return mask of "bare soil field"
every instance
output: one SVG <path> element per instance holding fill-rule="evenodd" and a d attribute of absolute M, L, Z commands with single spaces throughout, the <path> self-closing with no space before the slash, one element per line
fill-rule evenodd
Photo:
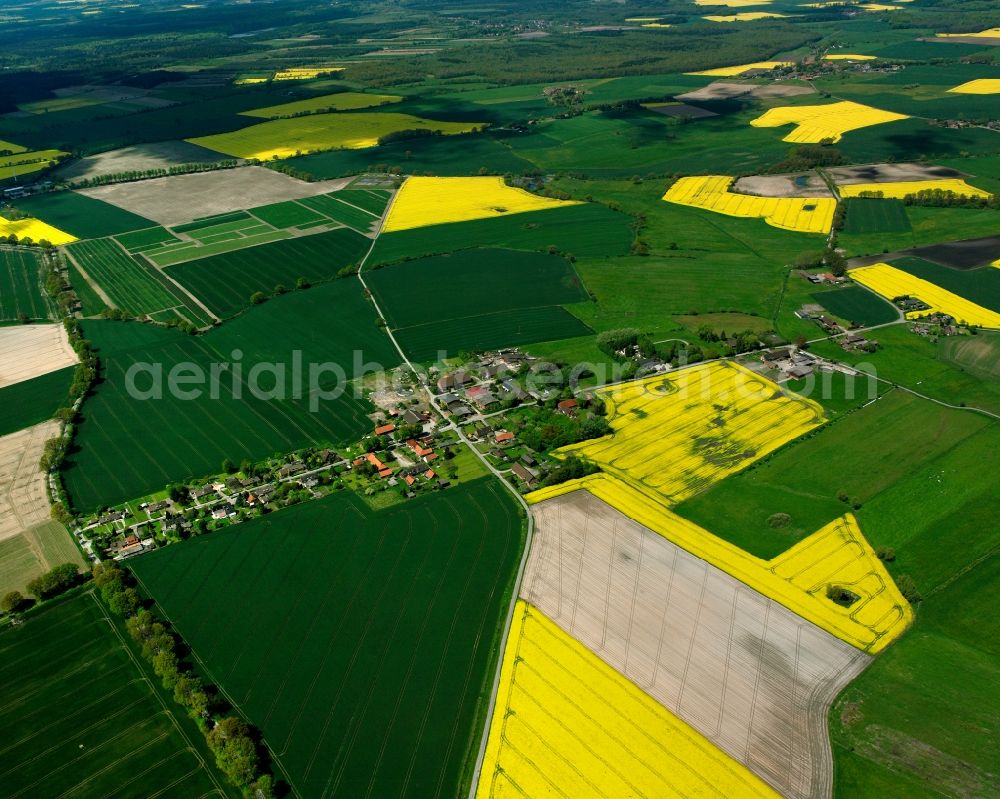
<path fill-rule="evenodd" d="M 760 175 L 741 177 L 735 182 L 733 189 L 737 192 L 766 197 L 823 197 L 832 198 L 833 194 L 823 179 L 815 171 L 801 173 L 776 175 Z"/>
<path fill-rule="evenodd" d="M 795 84 L 760 84 L 738 83 L 726 81 L 717 81 L 694 91 L 675 96 L 678 100 L 695 102 L 700 101 L 725 100 L 743 97 L 758 99 L 777 98 L 812 94 L 815 90 L 808 86 Z"/>
<path fill-rule="evenodd" d="M 716 113 L 703 108 L 682 103 L 668 103 L 666 104 L 651 104 L 646 106 L 648 110 L 666 116 L 693 119 L 698 119 L 719 116 Z"/>
<path fill-rule="evenodd" d="M 45 487 L 45 474 L 39 470 L 39 461 L 46 441 L 59 433 L 59 422 L 49 421 L 0 438 L 0 540 L 11 537 L 32 526 L 50 520 L 49 505 Z"/>
<path fill-rule="evenodd" d="M 0 327 L 0 389 L 7 386 L 76 364 L 79 360 L 70 345 L 64 327 L 58 324 Z"/>
<path fill-rule="evenodd" d="M 1000 236 L 988 236 L 983 238 L 969 239 L 926 246 L 876 255 L 850 259 L 848 264 L 851 268 L 868 265 L 910 256 L 921 258 L 952 269 L 965 270 L 984 268 L 995 260 L 1000 248 Z"/>
<path fill-rule="evenodd" d="M 568 633 L 784 795 L 798 799 L 830 797 L 834 768 L 827 727 L 828 708 L 838 692 L 867 666 L 871 658 L 634 521 L 582 489 L 532 507 L 537 528 L 520 594 Z"/>
<path fill-rule="evenodd" d="M 128 171 L 138 171 L 161 168 L 192 163 L 213 163 L 225 158 L 218 153 L 183 141 L 167 141 L 132 146 L 85 157 L 71 163 L 57 172 L 59 178 L 67 180 L 76 180 L 84 178 L 91 178 Z"/>
<path fill-rule="evenodd" d="M 323 194 L 343 188 L 352 179 L 342 179 L 309 183 L 260 166 L 247 166 L 227 170 L 171 176 L 138 182 L 114 184 L 79 190 L 84 195 L 111 203 L 139 215 L 168 226 L 251 207 Z"/>
<path fill-rule="evenodd" d="M 825 171 L 839 185 L 848 185 L 862 183 L 902 182 L 965 177 L 964 174 L 952 168 L 930 164 L 910 163 L 879 163 L 874 164 L 829 168 Z"/>

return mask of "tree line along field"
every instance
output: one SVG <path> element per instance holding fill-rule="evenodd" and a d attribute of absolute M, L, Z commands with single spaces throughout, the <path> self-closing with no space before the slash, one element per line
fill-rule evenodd
<path fill-rule="evenodd" d="M 187 799 L 212 795 L 228 797 L 236 795 L 207 761 L 206 747 L 196 745 L 201 735 L 189 719 L 173 715 L 170 698 L 162 695 L 127 646 L 115 622 L 110 619 L 89 590 L 27 616 L 23 624 L 0 631 L 0 677 L 5 689 L 0 715 L 0 774 L 0 795 L 6 799 L 29 796 L 134 798 Z"/>
<path fill-rule="evenodd" d="M 38 320 L 50 318 L 49 304 L 43 293 L 41 272 L 42 268 L 41 256 L 29 249 L 11 249 L 1 248 L 0 253 L 0 322 L 24 319 Z"/>
<path fill-rule="evenodd" d="M 563 257 L 541 253 L 499 249 L 468 249 L 447 255 L 427 257 L 388 266 L 367 273 L 365 277 L 398 341 L 418 361 L 434 357 L 440 349 L 453 353 L 578 336 L 592 331 L 558 306 L 587 300 L 586 290 L 571 264 Z"/>
<path fill-rule="evenodd" d="M 168 310 L 176 310 L 177 315 L 200 327 L 210 325 L 213 320 L 210 315 L 157 269 L 138 257 L 127 252 L 112 239 L 98 239 L 77 242 L 66 249 L 70 256 L 98 284 L 117 307 L 136 315 L 150 314 Z"/>
<path fill-rule="evenodd" d="M 328 232 L 260 245 L 249 249 L 207 257 L 170 267 L 167 272 L 209 308 L 220 318 L 228 318 L 251 306 L 250 296 L 257 292 L 271 294 L 278 284 L 293 290 L 298 279 L 303 278 L 312 283 L 334 279 L 343 267 L 359 261 L 370 246 L 370 240 L 347 227 Z"/>
<path fill-rule="evenodd" d="M 386 370 L 398 365 L 398 356 L 384 332 L 376 326 L 374 312 L 357 281 L 342 280 L 275 298 L 217 329 L 192 337 L 173 330 L 131 322 L 86 321 L 83 328 L 103 366 L 103 377 L 83 408 L 73 450 L 64 464 L 63 479 L 74 509 L 86 510 L 135 498 L 173 482 L 216 473 L 222 460 L 255 459 L 321 442 L 334 444 L 355 439 L 369 428 L 368 408 L 349 391 L 331 400 L 309 392 L 309 364 L 339 363 L 349 379 L 355 376 L 355 351 L 364 362 Z M 228 368 L 221 373 L 218 399 L 212 399 L 207 383 L 200 398 L 187 400 L 166 390 L 166 375 L 178 363 L 190 363 L 208 374 L 212 364 L 242 364 L 241 375 Z M 163 364 L 163 399 L 136 400 L 129 395 L 124 375 L 135 362 Z M 282 364 L 285 371 L 284 396 L 264 400 L 253 396 L 247 384 L 251 368 L 258 363 Z M 301 351 L 302 387 L 298 397 L 293 390 L 293 350 Z M 322 372 L 317 382 L 322 390 L 331 390 L 337 382 L 335 373 Z M 259 379 L 259 387 L 267 393 L 277 382 L 268 370 Z M 135 386 L 149 389 L 153 378 L 141 375 Z M 309 410 L 315 397 L 316 413 Z"/>
<path fill-rule="evenodd" d="M 192 648 L 201 669 L 262 732 L 275 761 L 298 795 L 317 797 L 447 797 L 459 795 L 481 731 L 486 693 L 496 658 L 496 640 L 523 545 L 523 520 L 517 506 L 496 481 L 481 479 L 440 494 L 425 495 L 400 508 L 374 513 L 352 494 L 337 494 L 134 560 L 130 568 Z"/>

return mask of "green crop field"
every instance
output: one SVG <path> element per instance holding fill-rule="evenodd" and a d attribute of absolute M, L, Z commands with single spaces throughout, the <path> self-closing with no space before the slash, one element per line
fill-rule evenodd
<path fill-rule="evenodd" d="M 382 190 L 370 190 L 359 188 L 342 190 L 331 195 L 335 198 L 360 208 L 381 217 L 392 193 Z"/>
<path fill-rule="evenodd" d="M 338 93 L 325 95 L 242 112 L 243 115 L 268 119 L 325 111 L 341 111 L 354 110 L 398 102 L 402 98 L 397 95 L 385 95 L 346 91 Z"/>
<path fill-rule="evenodd" d="M 187 319 L 200 327 L 212 323 L 209 315 L 188 297 L 160 272 L 137 256 L 130 255 L 111 239 L 76 242 L 67 248 L 71 255 L 87 273 L 101 287 L 116 306 L 136 315 L 152 313 L 170 308 L 176 308 Z"/>
<path fill-rule="evenodd" d="M 912 228 L 906 213 L 906 208 L 900 200 L 887 199 L 849 198 L 844 200 L 846 211 L 843 229 L 845 233 L 853 234 L 909 232 Z"/>
<path fill-rule="evenodd" d="M 56 411 L 67 403 L 69 389 L 72 383 L 75 367 L 67 367 L 37 377 L 0 388 L 0 437 L 47 420 L 53 417 Z"/>
<path fill-rule="evenodd" d="M 10 321 L 22 318 L 36 320 L 49 318 L 50 314 L 49 304 L 43 293 L 41 274 L 41 256 L 31 249 L 0 249 L 0 321 Z"/>
<path fill-rule="evenodd" d="M 75 440 L 79 450 L 69 455 L 62 474 L 74 508 L 87 510 L 141 496 L 176 481 L 217 473 L 223 460 L 256 459 L 322 442 L 337 444 L 357 438 L 370 427 L 367 405 L 347 390 L 334 398 L 310 389 L 310 365 L 339 364 L 348 378 L 355 377 L 355 350 L 363 363 L 391 369 L 399 360 L 385 333 L 375 325 L 374 312 L 356 280 L 341 280 L 273 299 L 231 322 L 196 337 L 148 325 L 126 322 L 89 321 L 83 326 L 102 363 L 105 377 L 85 405 Z M 125 373 L 136 361 L 163 365 L 163 399 L 133 399 L 128 390 Z M 190 364 L 209 379 L 213 364 L 235 364 L 221 372 L 214 400 L 210 383 L 202 383 L 199 397 L 187 398 L 188 384 L 182 384 L 183 393 L 169 391 L 167 377 L 177 364 Z M 317 373 L 315 384 L 331 394 L 340 382 L 332 367 Z M 268 364 L 284 370 L 283 393 L 273 392 L 276 379 Z M 143 372 L 134 383 L 142 392 L 150 389 L 154 378 Z M 294 350 L 301 354 L 302 384 L 296 391 Z M 258 377 L 251 371 L 260 363 Z"/>
<path fill-rule="evenodd" d="M 337 192 L 331 194 L 305 198 L 299 201 L 304 206 L 333 220 L 349 226 L 363 233 L 368 233 L 379 217 L 376 214 L 355 206 L 348 201 L 338 198 L 343 192 Z"/>
<path fill-rule="evenodd" d="M 955 269 L 943 266 L 915 257 L 907 257 L 890 262 L 894 266 L 986 308 L 1000 312 L 1000 269 L 989 266 L 973 269 Z"/>
<path fill-rule="evenodd" d="M 899 318 L 899 313 L 895 306 L 860 285 L 855 285 L 832 290 L 814 293 L 811 297 L 833 315 L 848 322 L 870 326 L 891 322 Z"/>
<path fill-rule="evenodd" d="M 434 361 L 441 352 L 451 357 L 465 351 L 470 352 L 578 337 L 594 333 L 589 327 L 559 305 L 547 307 L 523 308 L 435 322 L 394 330 L 395 337 L 411 359 L 422 362 Z"/>
<path fill-rule="evenodd" d="M 587 300 L 586 291 L 571 264 L 564 258 L 548 254 L 498 249 L 473 249 L 442 256 L 432 256 L 389 266 L 365 273 L 365 277 L 390 325 L 399 328 L 522 308 L 557 305 Z"/>
<path fill-rule="evenodd" d="M 154 226 L 156 223 L 111 204 L 71 191 L 61 191 L 38 194 L 16 200 L 16 208 L 78 238 L 99 238 Z"/>
<path fill-rule="evenodd" d="M 221 775 L 206 762 L 208 754 L 197 728 L 189 719 L 176 715 L 167 695 L 160 693 L 126 644 L 120 629 L 108 616 L 91 591 L 63 600 L 28 617 L 21 626 L 0 631 L 0 678 L 4 687 L 4 701 L 0 711 L 0 773 L 0 796 L 10 799 L 17 797 L 73 797 L 98 796 L 124 799 L 156 796 L 160 799 L 189 799 L 211 795 L 227 797 L 239 794 L 224 784 Z"/>
<path fill-rule="evenodd" d="M 907 232 L 855 234 L 844 233 L 839 236 L 838 243 L 848 256 L 876 255 L 928 245 L 983 237 L 996 229 L 996 211 L 989 209 L 908 206 L 905 211 L 913 229 Z"/>
<path fill-rule="evenodd" d="M 85 561 L 72 536 L 63 525 L 55 521 L 46 521 L 23 530 L 13 536 L 0 540 L 0 596 L 5 595 L 10 591 L 17 590 L 27 595 L 27 583 L 60 564 L 74 563 L 83 568 Z"/>
<path fill-rule="evenodd" d="M 293 200 L 251 209 L 252 214 L 275 228 L 300 227 L 307 227 L 318 223 L 327 221 L 324 216 L 312 210 Z"/>
<path fill-rule="evenodd" d="M 515 214 L 506 217 L 423 227 L 383 234 L 378 239 L 369 264 L 389 263 L 411 257 L 444 253 L 475 247 L 502 247 L 527 250 L 545 250 L 552 244 L 562 251 L 579 256 L 590 255 L 595 256 L 622 255 L 627 253 L 633 237 L 630 229 L 631 217 L 596 203 L 591 203 L 541 211 Z"/>
<path fill-rule="evenodd" d="M 321 797 L 452 797 L 461 794 L 464 770 L 481 734 L 485 696 L 496 659 L 496 641 L 522 547 L 522 520 L 517 506 L 498 483 L 487 478 L 415 499 L 401 507 L 374 513 L 352 494 L 341 493 L 249 522 L 234 531 L 213 534 L 130 561 L 132 570 L 191 647 L 208 677 L 219 684 L 250 721 L 260 728 L 276 762 L 299 795 Z"/>
<path fill-rule="evenodd" d="M 155 249 L 164 244 L 179 241 L 170 231 L 163 227 L 154 227 L 114 236 L 116 240 L 130 252 L 142 252 L 151 249 Z"/>
<path fill-rule="evenodd" d="M 98 294 L 90 282 L 83 277 L 73 260 L 67 258 L 66 262 L 69 281 L 73 290 L 77 295 L 81 303 L 81 312 L 84 317 L 97 316 L 108 307 Z"/>
<path fill-rule="evenodd" d="M 221 318 L 229 317 L 250 306 L 250 296 L 256 292 L 271 294 L 279 283 L 292 290 L 298 278 L 303 277 L 311 283 L 334 279 L 339 269 L 360 259 L 371 244 L 368 239 L 349 229 L 337 230 L 266 244 L 236 252 L 217 255 L 188 262 L 171 267 L 167 273 L 201 300 Z"/>

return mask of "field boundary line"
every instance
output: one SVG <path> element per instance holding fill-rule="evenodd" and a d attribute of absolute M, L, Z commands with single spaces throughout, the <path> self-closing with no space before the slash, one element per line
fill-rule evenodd
<path fill-rule="evenodd" d="M 68 260 L 73 264 L 82 277 L 109 308 L 119 308 L 110 298 L 101 286 L 99 286 L 96 282 L 81 265 L 69 248 L 63 248 L 63 252 Z"/>

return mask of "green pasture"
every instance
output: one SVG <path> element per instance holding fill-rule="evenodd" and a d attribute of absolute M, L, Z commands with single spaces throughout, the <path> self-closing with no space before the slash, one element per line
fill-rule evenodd
<path fill-rule="evenodd" d="M 295 288 L 298 278 L 304 278 L 311 283 L 333 279 L 341 268 L 359 260 L 370 245 L 369 240 L 351 230 L 347 228 L 265 244 L 244 250 L 201 258 L 171 267 L 167 273 L 196 296 L 221 318 L 229 317 L 249 307 L 253 293 L 271 294 L 279 284 L 290 290 Z"/>
<path fill-rule="evenodd" d="M 36 251 L 25 249 L 10 249 L 2 248 L 0 252 L 0 321 L 14 321 L 22 318 L 32 320 L 42 320 L 50 318 L 51 311 L 46 297 L 43 292 L 41 272 L 42 268 L 41 256 Z"/>
<path fill-rule="evenodd" d="M 486 697 L 497 656 L 498 637 L 523 543 L 520 510 L 496 481 L 485 478 L 375 513 L 353 495 L 343 492 L 245 523 L 238 528 L 161 550 L 130 562 L 131 569 L 192 648 L 200 668 L 262 732 L 275 761 L 298 795 L 354 798 L 362 795 L 403 797 L 456 796 L 465 789 L 463 773 L 482 733 Z"/>
<path fill-rule="evenodd" d="M 4 743 L 0 758 L 0 768 L 4 775 L 0 797 L 114 796 L 119 799 L 141 799 L 154 794 L 164 799 L 183 799 L 213 795 L 227 797 L 239 795 L 207 761 L 208 754 L 195 723 L 175 711 L 169 695 L 160 691 L 125 642 L 120 626 L 111 620 L 92 592 L 87 590 L 27 617 L 22 625 L 0 631 L 0 672 L 5 700 L 0 710 L 0 731 Z"/>
<path fill-rule="evenodd" d="M 398 364 L 398 357 L 384 333 L 376 326 L 374 313 L 356 280 L 341 280 L 275 298 L 221 327 L 194 338 L 172 330 L 128 322 L 86 321 L 83 327 L 102 363 L 104 377 L 84 406 L 73 449 L 64 465 L 63 478 L 74 508 L 87 511 L 147 494 L 170 483 L 217 473 L 224 458 L 237 462 L 326 442 L 332 446 L 355 439 L 370 428 L 367 403 L 355 398 L 331 364 L 338 364 L 348 380 L 362 368 L 389 369 Z M 140 361 L 162 369 L 162 398 L 155 398 L 153 372 L 142 371 L 133 379 L 140 398 L 131 396 L 126 378 L 129 367 Z M 200 384 L 179 383 L 181 391 L 169 391 L 168 375 L 180 364 L 192 365 L 205 378 Z M 301 382 L 295 382 L 296 350 L 301 354 Z M 213 364 L 223 364 L 216 381 L 211 380 Z M 311 364 L 317 365 L 313 390 L 310 386 Z M 344 392 L 331 398 L 338 385 Z"/>

